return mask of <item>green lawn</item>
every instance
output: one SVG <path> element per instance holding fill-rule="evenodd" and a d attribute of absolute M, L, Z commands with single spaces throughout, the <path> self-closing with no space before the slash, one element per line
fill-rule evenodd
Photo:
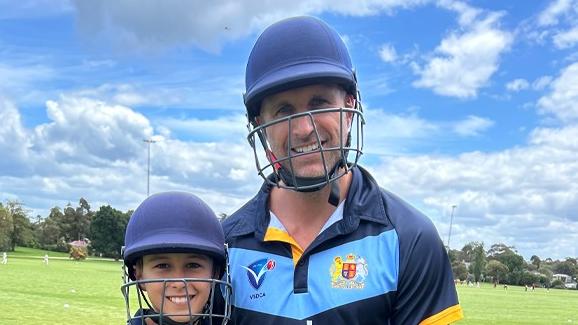
<path fill-rule="evenodd" d="M 505 290 L 502 285 L 495 288 L 489 284 L 483 284 L 480 288 L 457 285 L 460 302 L 464 310 L 465 319 L 458 324 L 536 324 L 578 324 L 578 290 L 565 290 L 553 289 L 548 291 L 541 288 L 525 291 L 524 287 L 510 286 Z"/>
<path fill-rule="evenodd" d="M 7 265 L 0 265 L 0 325 L 66 324 L 124 324 L 126 320 L 124 303 L 120 288 L 122 281 L 121 262 L 98 259 L 76 262 L 68 259 L 67 254 L 49 252 L 50 260 L 48 265 L 43 264 L 44 251 L 25 248 L 19 248 L 15 253 L 9 253 L 9 261 Z M 484 285 L 480 288 L 457 285 L 458 291 L 466 319 L 458 324 L 578 324 L 578 290 L 550 290 L 540 289 L 525 291 L 523 287 L 510 286 L 506 291 L 501 286 L 494 288 L 490 285 Z"/>
<path fill-rule="evenodd" d="M 68 259 L 67 254 L 60 255 L 49 251 L 50 259 L 48 265 L 44 265 L 42 258 L 46 252 L 38 250 L 36 256 L 34 250 L 18 248 L 16 252 L 9 252 L 8 265 L 0 265 L 0 316 L 0 324 L 12 325 L 37 324 L 99 324 L 106 325 L 126 323 L 124 304 L 120 288 L 122 281 L 121 263 L 117 262 L 101 260 L 89 260 L 82 262 L 77 262 Z"/>

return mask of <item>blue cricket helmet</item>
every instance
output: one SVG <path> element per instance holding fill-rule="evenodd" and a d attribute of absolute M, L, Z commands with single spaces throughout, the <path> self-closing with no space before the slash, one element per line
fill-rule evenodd
<path fill-rule="evenodd" d="M 194 251 L 212 257 L 222 273 L 226 261 L 225 242 L 222 228 L 215 214 L 208 205 L 195 195 L 184 192 L 164 192 L 150 196 L 141 203 L 132 215 L 126 229 L 123 257 L 130 279 L 135 280 L 133 267 L 140 257 L 148 254 L 165 253 L 181 253 Z"/>
<path fill-rule="evenodd" d="M 246 69 L 244 102 L 247 110 L 247 116 L 250 122 L 260 114 L 260 105 L 262 100 L 269 95 L 290 89 L 318 83 L 335 83 L 341 85 L 348 93 L 353 94 L 357 99 L 357 80 L 346 45 L 336 31 L 324 22 L 314 17 L 303 16 L 285 19 L 270 26 L 263 32 L 256 42 L 249 57 Z"/>

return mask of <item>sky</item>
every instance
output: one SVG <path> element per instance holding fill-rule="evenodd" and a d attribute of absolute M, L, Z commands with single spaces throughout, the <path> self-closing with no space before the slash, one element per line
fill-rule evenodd
<path fill-rule="evenodd" d="M 364 152 L 360 164 L 372 172 L 379 184 L 424 212 L 434 223 L 444 243 L 457 250 L 470 241 L 481 241 L 488 247 L 496 242 L 514 246 L 522 256 L 561 259 L 578 256 L 578 0 L 532 1 L 377 0 L 251 1 L 104 0 L 100 1 L 30 0 L 0 0 L 0 201 L 19 200 L 34 216 L 46 217 L 52 207 L 76 206 L 83 196 L 95 210 L 106 204 L 123 211 L 135 208 L 147 196 L 148 138 L 157 142 L 150 144 L 150 193 L 172 190 L 190 191 L 203 199 L 218 213 L 232 213 L 256 193 L 262 181 L 257 174 L 253 154 L 248 142 L 243 98 L 245 62 L 256 39 L 265 26 L 284 18 L 301 15 L 317 16 L 334 27 L 347 44 L 357 73 L 366 122 Z"/>

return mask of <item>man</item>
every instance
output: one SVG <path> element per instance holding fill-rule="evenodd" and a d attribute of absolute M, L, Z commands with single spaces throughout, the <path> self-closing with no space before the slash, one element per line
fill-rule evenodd
<path fill-rule="evenodd" d="M 254 150 L 258 172 L 266 180 L 257 195 L 223 223 L 226 240 L 230 246 L 229 261 L 234 294 L 232 324 L 448 324 L 463 317 L 457 298 L 448 256 L 433 224 L 422 214 L 394 195 L 380 188 L 369 173 L 357 165 L 362 148 L 364 122 L 355 75 L 347 49 L 337 32 L 322 21 L 311 17 L 296 17 L 273 24 L 262 33 L 254 46 L 247 62 L 245 103 L 250 126 L 249 141 Z"/>

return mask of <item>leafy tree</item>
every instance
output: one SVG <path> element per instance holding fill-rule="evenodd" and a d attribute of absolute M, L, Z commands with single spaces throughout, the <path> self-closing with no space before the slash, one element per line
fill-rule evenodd
<path fill-rule="evenodd" d="M 480 281 L 482 273 L 484 270 L 487 262 L 484 247 L 482 242 L 474 242 L 473 245 L 472 255 L 471 272 L 474 275 L 475 281 Z"/>
<path fill-rule="evenodd" d="M 452 265 L 452 270 L 454 278 L 455 279 L 460 279 L 458 280 L 463 281 L 467 278 L 468 272 L 465 263 L 460 261 L 453 264 Z"/>
<path fill-rule="evenodd" d="M 37 225 L 36 229 L 35 236 L 40 248 L 48 250 L 57 250 L 56 248 L 60 234 L 60 230 L 57 223 L 54 218 L 46 218 Z M 52 214 L 57 208 L 53 208 Z"/>
<path fill-rule="evenodd" d="M 461 257 L 465 262 L 470 263 L 473 261 L 474 250 L 477 244 L 476 242 L 470 242 L 465 245 L 464 246 L 461 251 Z"/>
<path fill-rule="evenodd" d="M 90 210 L 90 206 L 83 197 L 79 201 L 79 206 L 75 208 L 69 203 L 65 209 L 61 219 L 58 224 L 61 231 L 61 236 L 68 242 L 76 240 L 82 240 L 88 236 L 90 225 L 90 220 L 93 214 Z"/>
<path fill-rule="evenodd" d="M 569 261 L 565 261 L 557 264 L 553 267 L 553 271 L 556 273 L 569 275 L 571 276 L 575 274 L 576 272 L 576 268 L 574 264 Z"/>
<path fill-rule="evenodd" d="M 518 277 L 515 277 L 519 280 L 521 277 L 521 273 L 525 268 L 526 263 L 524 259 L 521 255 L 518 255 L 513 246 L 508 246 L 501 243 L 492 245 L 492 246 L 488 252 L 488 258 L 491 259 L 500 261 L 503 264 L 507 266 L 510 272 L 518 272 L 520 273 Z M 517 284 L 516 282 L 511 284 Z"/>
<path fill-rule="evenodd" d="M 506 244 L 500 243 L 496 243 L 498 244 L 493 244 L 490 248 L 487 253 L 488 258 L 493 259 L 491 258 L 495 258 L 498 256 L 508 253 L 515 253 L 515 250 L 513 246 L 507 246 Z"/>
<path fill-rule="evenodd" d="M 486 268 L 486 274 L 493 277 L 494 279 L 494 283 L 500 283 L 500 279 L 503 279 L 507 275 L 509 271 L 508 267 L 499 261 L 497 260 L 491 260 L 487 263 Z"/>
<path fill-rule="evenodd" d="M 27 215 L 28 211 L 24 208 L 22 203 L 17 201 L 9 201 L 6 202 L 4 209 L 7 213 L 9 215 L 6 224 L 8 228 L 7 232 L 9 243 L 9 250 L 13 251 L 17 245 L 28 246 L 32 246 L 34 241 L 33 232 L 33 227 Z"/>
<path fill-rule="evenodd" d="M 34 226 L 26 215 L 19 214 L 15 214 L 13 217 L 14 226 L 13 243 L 14 246 L 35 247 Z"/>
<path fill-rule="evenodd" d="M 541 278 L 543 278 L 543 275 L 524 271 L 522 274 L 520 284 L 526 285 L 530 286 L 534 284 L 541 283 Z"/>
<path fill-rule="evenodd" d="M 536 255 L 532 255 L 530 259 L 531 263 L 536 266 L 537 269 L 540 269 L 541 259 Z"/>
<path fill-rule="evenodd" d="M 538 272 L 549 279 L 552 279 L 554 273 L 548 268 L 544 268 L 543 266 Z"/>
<path fill-rule="evenodd" d="M 450 249 L 448 252 L 448 256 L 452 265 L 461 261 L 461 251 L 453 249 Z"/>
<path fill-rule="evenodd" d="M 564 284 L 561 280 L 557 279 L 553 281 L 552 281 L 551 285 L 553 288 L 564 289 L 565 289 L 565 285 Z"/>
<path fill-rule="evenodd" d="M 96 253 L 100 253 L 108 257 L 112 257 L 116 259 L 120 259 L 120 250 L 124 242 L 124 235 L 129 218 L 129 215 L 115 209 L 108 205 L 109 206 L 101 206 L 99 210 L 96 213 L 90 225 L 90 229 L 91 243 L 92 247 Z"/>
<path fill-rule="evenodd" d="M 3 206 L 0 202 L 0 251 L 9 251 L 11 247 L 11 241 L 13 230 L 13 221 L 12 217 L 9 213 Z"/>

